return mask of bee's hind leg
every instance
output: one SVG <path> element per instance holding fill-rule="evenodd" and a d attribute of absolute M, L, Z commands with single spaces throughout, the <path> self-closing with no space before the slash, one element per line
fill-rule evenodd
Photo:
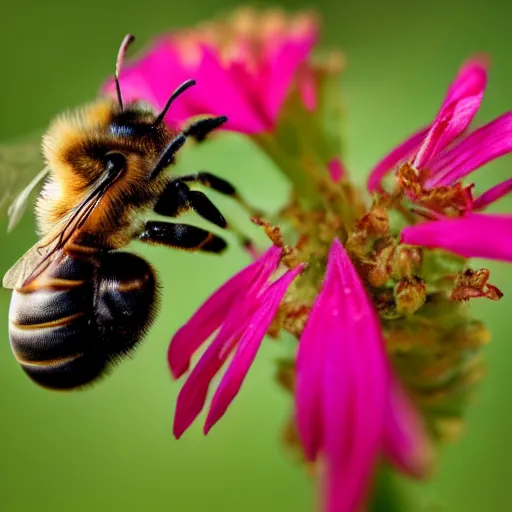
<path fill-rule="evenodd" d="M 148 221 L 145 225 L 143 231 L 139 234 L 138 239 L 146 243 L 166 246 L 183 250 L 208 252 L 217 253 L 222 252 L 227 246 L 226 242 L 220 237 L 211 232 L 198 227 L 185 224 L 174 223 L 155 221 Z"/>

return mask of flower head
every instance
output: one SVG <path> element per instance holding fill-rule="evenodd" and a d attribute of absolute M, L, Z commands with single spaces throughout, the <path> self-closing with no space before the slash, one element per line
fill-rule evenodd
<path fill-rule="evenodd" d="M 161 108 L 172 88 L 189 77 L 201 84 L 169 115 L 178 122 L 189 115 L 212 113 L 230 117 L 229 129 L 247 134 L 289 180 L 293 192 L 283 208 L 269 219 L 253 218 L 270 240 L 271 248 L 253 251 L 256 260 L 220 287 L 172 338 L 167 361 L 175 379 L 189 373 L 177 400 L 174 433 L 179 438 L 203 410 L 212 381 L 223 367 L 227 368 L 214 392 L 203 429 L 206 434 L 220 420 L 240 389 L 265 336 L 292 336 L 298 344 L 296 356 L 282 358 L 277 365 L 278 382 L 294 396 L 295 409 L 286 439 L 322 475 L 326 511 L 355 512 L 370 500 L 371 479 L 385 457 L 398 469 L 414 477 L 426 477 L 435 461 L 435 445 L 455 437 L 482 371 L 481 349 L 490 339 L 484 324 L 472 317 L 464 302 L 481 297 L 499 301 L 503 294 L 491 283 L 488 269 L 471 269 L 467 258 L 475 256 L 512 260 L 512 246 L 504 236 L 512 226 L 512 216 L 478 213 L 512 189 L 512 178 L 473 198 L 472 186 L 461 183 L 475 169 L 512 149 L 512 114 L 506 114 L 477 130 L 468 129 L 481 103 L 487 78 L 486 62 L 474 58 L 462 67 L 433 122 L 397 147 L 374 168 L 367 183 L 374 196 L 369 204 L 354 186 L 342 163 L 339 124 L 342 112 L 337 79 L 341 67 L 338 55 L 313 65 L 308 57 L 317 36 L 316 24 L 310 16 L 285 17 L 282 13 L 242 11 L 230 19 L 162 37 L 145 57 L 125 70 L 120 83 L 128 99 L 144 99 Z M 206 344 L 206 349 L 191 370 L 192 356 Z M 392 169 L 394 173 L 390 191 L 382 182 Z"/>
<path fill-rule="evenodd" d="M 311 108 L 315 105 L 316 99 L 311 71 L 304 65 L 317 39 L 318 27 L 315 17 L 307 13 L 288 17 L 280 10 L 271 10 L 260 13 L 247 8 L 239 10 L 225 19 L 203 24 L 193 29 L 177 31 L 161 37 L 153 43 L 143 57 L 125 68 L 121 74 L 120 81 L 124 97 L 128 100 L 146 100 L 160 110 L 165 104 L 171 91 L 187 79 L 194 78 L 198 85 L 185 95 L 178 105 L 174 106 L 166 119 L 173 122 L 181 122 L 192 116 L 207 114 L 226 115 L 229 119 L 224 128 L 247 133 L 260 133 L 272 130 L 284 102 L 295 82 L 306 105 Z M 105 85 L 108 92 L 114 93 L 114 84 L 110 82 Z"/>
<path fill-rule="evenodd" d="M 441 247 L 466 257 L 482 257 L 512 261 L 512 244 L 506 235 L 512 227 L 512 217 L 508 215 L 493 215 L 472 213 L 482 210 L 508 193 L 512 190 L 512 178 L 499 183 L 475 199 L 472 193 L 473 184 L 465 185 L 461 182 L 475 170 L 490 161 L 512 151 L 512 112 L 507 112 L 491 122 L 473 131 L 467 130 L 481 103 L 487 79 L 486 62 L 480 59 L 472 59 L 465 64 L 448 90 L 444 101 L 435 119 L 429 127 L 418 132 L 396 148 L 373 169 L 368 181 L 370 191 L 382 191 L 382 179 L 393 167 L 396 171 L 397 187 L 416 205 L 424 210 L 425 215 L 434 220 L 406 227 L 401 236 L 405 243 L 430 247 Z"/>
<path fill-rule="evenodd" d="M 325 510 L 355 511 L 368 499 L 371 479 L 384 455 L 398 469 L 418 478 L 428 474 L 434 462 L 434 444 L 452 437 L 481 374 L 480 348 L 490 339 L 483 324 L 471 318 L 461 303 L 480 296 L 498 301 L 503 294 L 491 283 L 488 269 L 471 270 L 464 258 L 474 255 L 509 258 L 510 246 L 500 242 L 499 234 L 507 228 L 508 218 L 474 213 L 479 206 L 504 193 L 504 184 L 473 201 L 470 188 L 462 186 L 458 177 L 432 185 L 434 176 L 449 175 L 454 156 L 468 153 L 467 141 L 475 132 L 463 136 L 480 103 L 486 78 L 485 66 L 475 59 L 462 69 L 434 122 L 390 153 L 374 171 L 370 179 L 376 193 L 369 208 L 356 191 L 330 141 L 328 125 L 318 124 L 317 143 L 288 146 L 283 127 L 268 135 L 251 137 L 270 155 L 293 184 L 294 195 L 272 223 L 254 219 L 264 229 L 273 246 L 265 255 L 222 286 L 175 336 L 170 346 L 170 366 L 176 378 L 188 369 L 191 354 L 216 330 L 216 336 L 188 377 L 178 399 L 174 432 L 179 437 L 204 407 L 209 384 L 236 346 L 237 351 L 214 395 L 206 421 L 205 433 L 219 420 L 239 390 L 265 333 L 277 337 L 285 331 L 298 340 L 297 356 L 279 363 L 278 379 L 295 397 L 295 415 L 286 436 L 306 459 L 323 467 Z M 460 229 L 457 236 L 450 236 L 449 223 L 482 223 L 471 247 L 462 246 L 468 238 Z M 396 189 L 385 193 L 380 184 L 384 171 L 396 167 Z M 495 231 L 484 231 L 484 225 L 494 216 Z M 484 244 L 484 234 L 495 237 L 492 243 Z M 440 245 L 463 257 L 437 250 Z M 425 214 L 438 220 L 423 223 Z M 480 163 L 485 159 L 473 146 Z M 296 123 L 294 129 L 308 129 Z"/>

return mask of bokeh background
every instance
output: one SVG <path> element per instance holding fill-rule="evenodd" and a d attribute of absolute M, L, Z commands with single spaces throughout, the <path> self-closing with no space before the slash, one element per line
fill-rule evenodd
<path fill-rule="evenodd" d="M 111 377 L 86 392 L 69 394 L 51 393 L 38 388 L 25 377 L 11 355 L 7 334 L 7 315 L 10 293 L 0 290 L 0 314 L 3 324 L 0 334 L 0 512 L 130 511 L 311 511 L 315 486 L 280 445 L 281 427 L 292 407 L 287 396 L 273 383 L 273 362 L 284 348 L 270 341 L 265 344 L 239 396 L 225 417 L 205 439 L 198 423 L 178 442 L 171 435 L 174 402 L 180 384 L 170 381 L 165 358 L 169 337 L 217 285 L 247 262 L 247 257 L 234 246 L 223 258 L 175 253 L 164 249 L 136 247 L 158 268 L 165 289 L 160 317 L 134 359 L 120 366 Z M 323 45 L 339 47 L 346 53 L 348 66 L 343 83 L 346 106 L 346 163 L 361 184 L 370 166 L 404 136 L 433 117 L 448 84 L 463 60 L 474 52 L 489 52 L 493 62 L 487 94 L 477 120 L 483 122 L 512 107 L 512 73 L 509 28 L 512 4 L 504 0 L 410 2 L 406 0 L 351 2 L 316 0 L 313 5 L 325 18 Z M 196 23 L 240 5 L 233 0 L 177 2 L 146 0 L 67 2 L 8 1 L 2 8 L 0 38 L 2 59 L 0 139 L 11 139 L 43 129 L 57 112 L 93 99 L 101 82 L 112 71 L 119 42 L 126 32 L 137 34 L 140 45 L 159 32 Z M 492 270 L 492 281 L 506 293 L 501 302 L 475 301 L 470 306 L 495 334 L 487 352 L 488 375 L 468 416 L 467 431 L 461 442 L 444 449 L 437 477 L 427 484 L 396 483 L 403 497 L 403 510 L 418 512 L 512 511 L 510 484 L 512 480 L 512 412 L 512 342 L 510 334 L 512 303 L 512 267 L 499 263 L 485 264 Z M 285 195 L 286 187 L 265 159 L 239 137 L 228 137 L 186 152 L 180 160 L 179 171 L 206 168 L 233 181 L 256 206 L 273 206 Z M 36 240 L 30 215 L 12 235 L 5 235 L 5 220 L 0 221 L 0 269 L 2 273 Z M 512 160 L 506 157 L 477 173 L 477 191 L 511 175 Z M 311 7 L 311 3 L 287 0 L 277 4 L 288 9 Z M 494 210 L 512 211 L 512 200 L 503 200 Z M 232 215 L 237 208 L 216 198 Z"/>

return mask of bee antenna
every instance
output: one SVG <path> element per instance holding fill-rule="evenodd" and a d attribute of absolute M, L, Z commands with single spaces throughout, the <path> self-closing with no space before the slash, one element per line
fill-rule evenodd
<path fill-rule="evenodd" d="M 170 96 L 166 104 L 153 123 L 153 126 L 158 126 L 162 122 L 170 107 L 174 100 L 178 97 L 184 92 L 188 89 L 196 84 L 196 80 L 189 79 L 180 85 Z"/>
<path fill-rule="evenodd" d="M 120 109 L 123 110 L 123 102 L 121 90 L 119 80 L 119 76 L 128 46 L 136 39 L 132 34 L 127 34 L 124 38 L 119 49 L 119 50 L 116 62 L 115 76 L 114 74 L 116 88 L 117 98 Z"/>

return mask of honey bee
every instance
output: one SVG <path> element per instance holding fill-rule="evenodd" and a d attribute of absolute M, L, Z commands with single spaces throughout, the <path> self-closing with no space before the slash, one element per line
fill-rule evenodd
<path fill-rule="evenodd" d="M 9 314 L 9 337 L 14 356 L 28 376 L 43 387 L 62 390 L 80 388 L 96 380 L 115 362 L 131 352 L 143 337 L 155 318 L 159 286 L 155 273 L 150 264 L 139 256 L 120 250 L 133 240 L 187 250 L 220 253 L 226 246 L 224 239 L 206 230 L 187 224 L 143 220 L 141 213 L 151 210 L 163 216 L 176 217 L 190 209 L 220 228 L 228 227 L 225 218 L 203 192 L 189 189 L 188 184 L 194 182 L 235 198 L 237 192 L 228 182 L 205 172 L 170 178 L 165 171 L 173 162 L 176 154 L 189 138 L 201 140 L 226 121 L 227 117 L 208 117 L 197 120 L 181 131 L 173 131 L 162 121 L 173 102 L 196 82 L 187 80 L 171 94 L 163 110 L 159 112 L 141 102 L 124 103 L 118 77 L 127 48 L 134 38 L 128 34 L 121 44 L 116 65 L 115 79 L 117 99 L 102 98 L 83 108 L 61 116 L 52 122 L 41 144 L 46 165 L 12 203 L 9 213 L 11 226 L 19 219 L 31 192 L 42 184 L 35 210 L 37 227 L 41 238 L 5 275 L 2 286 L 13 290 Z"/>

